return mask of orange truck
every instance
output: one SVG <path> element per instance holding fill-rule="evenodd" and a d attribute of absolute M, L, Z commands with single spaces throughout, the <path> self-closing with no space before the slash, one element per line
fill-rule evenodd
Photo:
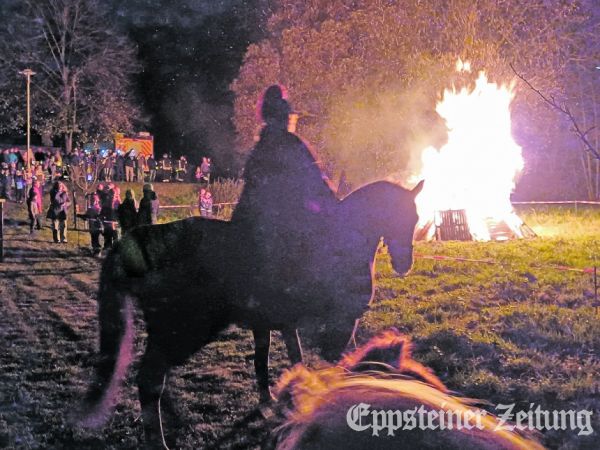
<path fill-rule="evenodd" d="M 147 158 L 154 155 L 153 144 L 153 136 L 147 132 L 141 132 L 133 136 L 126 136 L 120 133 L 115 134 L 115 149 L 121 151 L 125 154 L 133 150 L 134 150 L 136 155 L 142 154 Z"/>

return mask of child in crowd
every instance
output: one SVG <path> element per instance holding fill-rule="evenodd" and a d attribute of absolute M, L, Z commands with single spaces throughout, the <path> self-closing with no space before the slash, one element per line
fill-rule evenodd
<path fill-rule="evenodd" d="M 91 203 L 86 212 L 85 217 L 88 221 L 88 226 L 91 238 L 92 254 L 96 256 L 100 255 L 101 249 L 99 237 L 102 232 L 103 226 L 100 216 L 101 207 L 100 202 L 100 197 L 96 194 L 92 194 Z"/>
<path fill-rule="evenodd" d="M 22 204 L 24 200 L 25 195 L 25 179 L 21 170 L 16 170 L 14 179 L 15 187 L 15 201 Z"/>
<path fill-rule="evenodd" d="M 206 189 L 202 188 L 199 195 L 199 206 L 200 212 L 202 217 L 212 218 L 212 214 L 213 202 L 212 194 Z"/>

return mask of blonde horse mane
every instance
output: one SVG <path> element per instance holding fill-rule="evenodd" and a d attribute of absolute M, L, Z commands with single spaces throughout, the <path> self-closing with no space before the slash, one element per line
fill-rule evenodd
<path fill-rule="evenodd" d="M 430 370 L 412 359 L 410 355 L 410 339 L 394 331 L 387 331 L 369 341 L 366 345 L 343 357 L 338 366 L 311 370 L 300 364 L 285 372 L 278 382 L 275 393 L 281 403 L 292 403 L 292 408 L 288 412 L 288 419 L 278 430 L 278 450 L 300 449 L 315 428 L 323 429 L 329 437 L 336 432 L 341 446 L 346 440 L 359 438 L 345 423 L 346 412 L 350 406 L 368 402 L 379 409 L 406 410 L 422 405 L 429 411 L 439 411 L 464 418 L 479 413 L 482 429 L 455 431 L 438 436 L 440 447 L 459 448 L 464 445 L 487 449 L 544 449 L 539 443 L 502 427 L 499 419 L 487 412 L 484 416 L 472 405 L 475 401 L 450 395 L 444 385 Z M 360 367 L 373 361 L 364 360 L 376 353 L 383 354 L 386 349 L 398 350 L 395 370 L 386 372 L 356 372 Z M 415 375 L 424 382 L 408 378 L 406 374 Z M 373 440 L 374 445 L 385 442 Z M 419 448 L 418 441 L 411 447 Z"/>

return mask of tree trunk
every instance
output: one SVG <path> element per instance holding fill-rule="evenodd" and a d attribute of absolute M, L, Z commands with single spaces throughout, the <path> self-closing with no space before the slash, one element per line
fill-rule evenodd
<path fill-rule="evenodd" d="M 42 141 L 42 145 L 47 147 L 51 147 L 53 146 L 53 142 L 51 133 L 47 132 L 43 132 L 41 136 Z"/>
<path fill-rule="evenodd" d="M 73 133 L 72 131 L 68 131 L 65 135 L 65 149 L 67 154 L 70 154 L 72 149 Z"/>

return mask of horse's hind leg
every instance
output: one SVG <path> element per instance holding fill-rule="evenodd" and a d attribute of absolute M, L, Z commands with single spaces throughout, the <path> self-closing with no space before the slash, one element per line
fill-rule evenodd
<path fill-rule="evenodd" d="M 292 329 L 283 329 L 282 334 L 287 350 L 290 361 L 293 365 L 299 363 L 303 361 L 303 357 L 301 345 L 297 329 L 290 328 Z"/>
<path fill-rule="evenodd" d="M 146 448 L 164 448 L 164 431 L 160 415 L 162 396 L 165 390 L 168 372 L 171 367 L 165 354 L 160 348 L 149 339 L 146 350 L 143 356 L 137 378 L 144 430 Z"/>
<path fill-rule="evenodd" d="M 269 385 L 268 365 L 270 345 L 271 340 L 270 331 L 268 328 L 254 328 L 253 332 L 255 348 L 255 355 L 254 362 L 259 394 L 260 403 L 266 403 L 272 400 Z"/>

